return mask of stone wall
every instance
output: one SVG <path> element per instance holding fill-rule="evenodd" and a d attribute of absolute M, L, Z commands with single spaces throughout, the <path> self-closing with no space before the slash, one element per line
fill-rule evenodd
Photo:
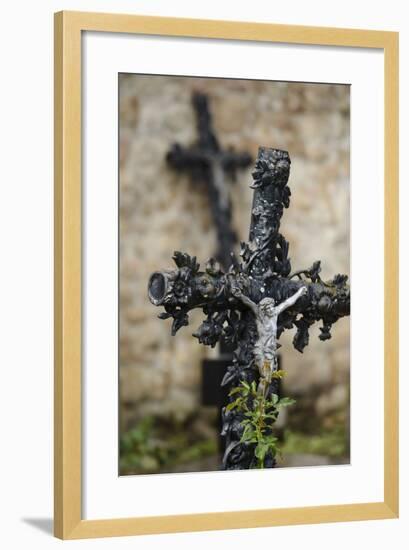
<path fill-rule="evenodd" d="M 172 143 L 190 144 L 196 137 L 195 120 L 191 105 L 191 92 L 196 90 L 208 93 L 216 131 L 221 145 L 249 151 L 255 158 L 259 144 L 288 150 L 292 161 L 289 185 L 292 191 L 291 207 L 284 214 L 281 231 L 289 242 L 293 270 L 308 267 L 317 259 L 322 259 L 322 278 L 328 278 L 337 273 L 349 273 L 349 86 L 335 85 L 131 75 L 120 75 L 120 394 L 122 427 L 127 427 L 137 418 L 146 414 L 174 414 L 181 417 L 199 407 L 200 367 L 202 359 L 212 354 L 212 350 L 198 344 L 191 334 L 200 323 L 202 312 L 192 312 L 190 326 L 182 328 L 176 337 L 170 337 L 170 322 L 157 320 L 158 311 L 147 299 L 147 281 L 152 271 L 172 265 L 171 256 L 175 249 L 195 254 L 203 263 L 215 250 L 215 230 L 212 224 L 205 190 L 192 184 L 187 176 L 176 174 L 165 165 L 165 155 Z M 349 391 L 349 319 L 343 319 L 334 326 L 332 340 L 325 342 L 318 341 L 318 327 L 311 330 L 310 345 L 302 355 L 292 348 L 292 333 L 282 336 L 283 367 L 287 372 L 284 391 L 288 395 L 313 396 L 313 409 L 322 416 L 338 408 L 347 408 Z M 234 208 L 234 224 L 241 240 L 247 240 L 252 192 L 249 188 L 251 168 L 240 173 L 237 182 L 231 189 Z"/>

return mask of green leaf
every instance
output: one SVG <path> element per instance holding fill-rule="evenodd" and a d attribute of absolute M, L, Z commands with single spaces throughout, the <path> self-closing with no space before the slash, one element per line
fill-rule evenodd
<path fill-rule="evenodd" d="M 253 428 L 249 423 L 245 428 L 242 435 L 241 440 L 243 442 L 249 442 L 254 439 L 254 432 Z"/>
<path fill-rule="evenodd" d="M 278 438 L 272 435 L 268 435 L 267 437 L 266 435 L 264 441 L 269 445 L 275 445 L 278 440 Z"/>
<path fill-rule="evenodd" d="M 279 400 L 278 405 L 280 407 L 286 407 L 295 404 L 296 402 L 295 400 L 291 398 L 286 397 Z"/>
<path fill-rule="evenodd" d="M 278 415 L 277 411 L 276 413 L 269 413 L 264 415 L 265 418 L 268 419 L 273 419 L 271 420 L 276 421 L 278 416 Z"/>
<path fill-rule="evenodd" d="M 232 409 L 238 408 L 241 402 L 241 398 L 237 398 L 236 400 L 230 403 L 226 406 L 226 410 L 229 411 L 234 410 Z"/>
<path fill-rule="evenodd" d="M 260 443 L 256 446 L 255 451 L 255 455 L 259 460 L 262 464 L 264 461 L 265 456 L 268 451 L 268 445 L 267 445 L 263 443 Z"/>

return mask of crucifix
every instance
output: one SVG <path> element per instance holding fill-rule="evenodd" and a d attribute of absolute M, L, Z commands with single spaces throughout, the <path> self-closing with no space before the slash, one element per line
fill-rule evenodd
<path fill-rule="evenodd" d="M 212 217 L 217 233 L 217 249 L 215 253 L 215 257 L 226 271 L 229 267 L 231 262 L 231 254 L 237 241 L 237 236 L 232 226 L 232 209 L 228 186 L 228 181 L 235 183 L 237 170 L 248 167 L 252 161 L 251 156 L 245 152 L 236 152 L 231 149 L 225 150 L 221 148 L 212 126 L 212 120 L 208 105 L 208 99 L 206 95 L 199 93 L 194 93 L 192 97 L 192 103 L 196 113 L 198 138 L 197 142 L 187 148 L 178 144 L 174 144 L 168 153 L 166 158 L 169 165 L 173 168 L 190 174 L 192 182 L 206 185 Z"/>
<path fill-rule="evenodd" d="M 290 159 L 286 151 L 260 147 L 251 186 L 254 190 L 249 237 L 249 243 L 241 243 L 240 261 L 234 258 L 228 270 L 223 271 L 215 259 L 208 260 L 202 272 L 195 256 L 175 251 L 173 258 L 177 268 L 152 273 L 148 285 L 149 300 L 156 306 L 163 306 L 165 311 L 158 316 L 162 319 L 173 318 L 172 335 L 189 323 L 188 312 L 194 308 L 201 308 L 207 317 L 193 335 L 203 344 L 214 346 L 222 337 L 231 342 L 235 350 L 233 359 L 221 383 L 229 388 L 229 403 L 223 411 L 223 433 L 226 438 L 226 447 L 221 468 L 229 470 L 253 468 L 259 447 L 252 438 L 247 438 L 246 416 L 251 415 L 251 402 L 277 403 L 277 360 L 278 339 L 285 330 L 295 328 L 293 346 L 300 352 L 309 344 L 309 329 L 315 322 L 322 321 L 320 340 L 330 340 L 332 324 L 350 313 L 350 289 L 347 276 L 338 274 L 326 282 L 320 278 L 321 265 L 318 260 L 309 268 L 291 273 L 291 262 L 288 254 L 290 245 L 279 231 L 284 208 L 289 208 L 291 191 L 288 186 Z M 247 413 L 235 406 L 237 394 L 243 388 L 253 391 L 245 404 Z M 274 467 L 276 463 L 274 452 L 264 449 L 262 467 Z M 274 409 L 267 430 L 271 431 L 277 414 Z"/>

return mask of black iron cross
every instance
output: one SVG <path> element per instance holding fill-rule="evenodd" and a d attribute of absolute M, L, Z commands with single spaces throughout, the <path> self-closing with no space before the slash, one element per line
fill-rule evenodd
<path fill-rule="evenodd" d="M 223 380 L 223 384 L 229 388 L 238 386 L 241 381 L 260 383 L 260 373 L 255 364 L 255 345 L 260 340 L 254 312 L 245 305 L 246 300 L 255 309 L 264 298 L 272 298 L 278 306 L 297 294 L 300 298 L 278 316 L 277 339 L 285 329 L 297 328 L 292 344 L 300 353 L 308 345 L 310 325 L 318 321 L 322 321 L 320 340 L 329 340 L 331 327 L 338 319 L 349 314 L 350 304 L 350 289 L 345 275 L 337 275 L 327 282 L 320 278 L 320 262 L 315 262 L 311 268 L 297 271 L 291 274 L 291 262 L 288 256 L 289 244 L 279 232 L 281 216 L 290 203 L 290 190 L 287 185 L 290 168 L 290 159 L 287 152 L 275 149 L 260 148 L 251 186 L 254 190 L 249 243 L 241 243 L 241 262 L 234 261 L 227 272 L 223 272 L 214 260 L 209 260 L 201 272 L 195 257 L 176 251 L 173 256 L 177 269 L 156 272 L 151 275 L 148 287 L 149 298 L 154 305 L 164 306 L 165 312 L 158 316 L 163 319 L 173 318 L 172 334 L 188 323 L 188 311 L 194 308 L 201 308 L 207 317 L 194 335 L 203 344 L 213 346 L 223 337 L 235 347 L 234 358 Z M 225 411 L 223 417 L 223 433 L 226 438 L 226 449 L 223 460 L 223 469 L 249 469 L 254 463 L 254 449 L 251 444 L 240 441 L 243 433 L 242 415 L 234 410 Z M 275 463 L 274 457 L 264 462 L 264 467 L 273 467 Z M 276 393 L 274 379 L 266 391 Z"/>
<path fill-rule="evenodd" d="M 196 92 L 192 97 L 192 103 L 196 113 L 197 120 L 198 140 L 191 147 L 187 148 L 175 143 L 166 156 L 169 165 L 175 169 L 188 172 L 193 182 L 206 184 L 212 216 L 217 232 L 218 245 L 215 257 L 226 270 L 232 261 L 230 255 L 237 241 L 237 237 L 232 225 L 232 212 L 228 186 L 226 180 L 226 175 L 231 182 L 235 182 L 237 170 L 249 166 L 252 161 L 251 157 L 247 152 L 237 153 L 232 150 L 223 150 L 220 146 L 212 127 L 211 115 L 209 109 L 207 96 Z"/>

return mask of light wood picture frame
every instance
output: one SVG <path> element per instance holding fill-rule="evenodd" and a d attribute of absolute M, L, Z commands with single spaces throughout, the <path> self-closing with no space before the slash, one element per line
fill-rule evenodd
<path fill-rule="evenodd" d="M 220 21 L 196 20 L 96 13 L 60 12 L 55 15 L 55 337 L 55 405 L 54 428 L 55 448 L 54 531 L 57 538 L 68 539 L 241 528 L 391 518 L 398 517 L 398 33 L 391 32 Z M 81 328 L 82 292 L 81 269 L 82 242 L 81 189 L 81 35 L 83 31 L 142 34 L 202 38 L 382 49 L 384 53 L 384 131 L 385 138 L 384 161 L 384 227 L 385 245 L 384 336 L 384 501 L 336 505 L 311 506 L 299 508 L 265 509 L 182 515 L 92 520 L 83 519 L 81 509 L 82 490 L 81 465 L 82 414 L 81 409 L 82 351 Z"/>

